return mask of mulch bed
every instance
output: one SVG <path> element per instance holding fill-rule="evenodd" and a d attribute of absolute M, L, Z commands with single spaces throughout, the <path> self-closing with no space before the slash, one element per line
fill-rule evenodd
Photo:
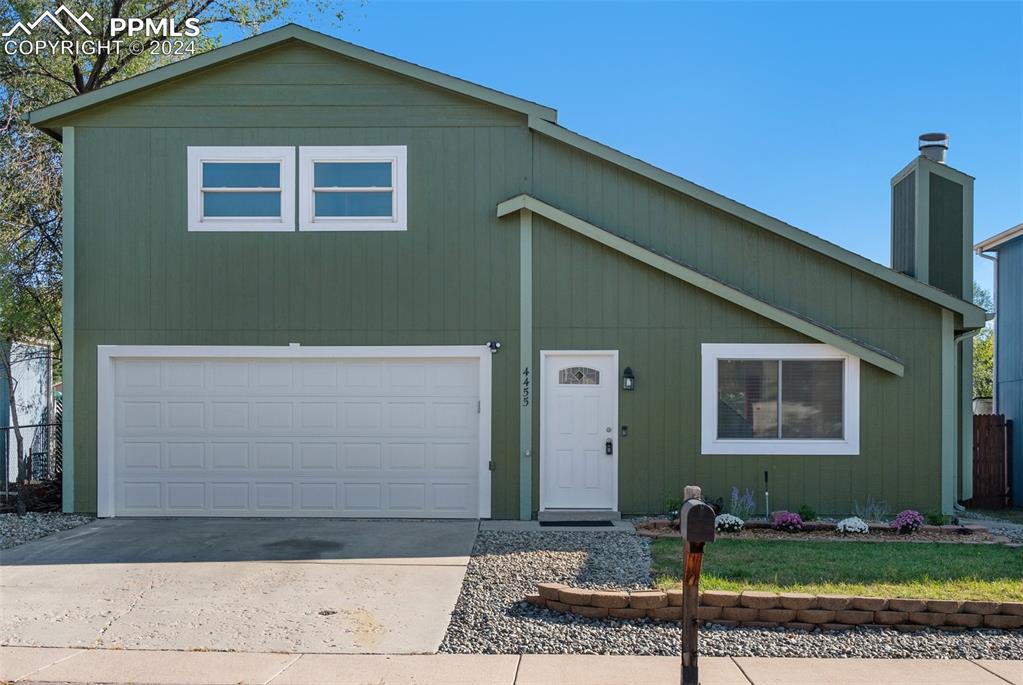
<path fill-rule="evenodd" d="M 834 524 L 808 522 L 802 532 L 792 533 L 774 530 L 766 521 L 748 521 L 743 531 L 736 533 L 717 532 L 719 539 L 779 540 L 796 541 L 848 541 L 871 542 L 937 542 L 946 543 L 1003 544 L 1011 542 L 1008 538 L 991 534 L 987 529 L 981 526 L 923 526 L 914 534 L 902 535 L 885 525 L 871 525 L 870 533 L 844 535 L 835 531 Z M 637 534 L 647 537 L 660 538 L 681 538 L 677 526 L 667 519 L 656 519 L 636 524 Z"/>

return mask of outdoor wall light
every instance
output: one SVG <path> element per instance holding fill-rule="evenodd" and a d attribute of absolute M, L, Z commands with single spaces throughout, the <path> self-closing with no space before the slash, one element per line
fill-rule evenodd
<path fill-rule="evenodd" d="M 635 376 L 631 367 L 625 367 L 623 374 L 623 382 L 622 386 L 623 390 L 630 391 L 634 390 L 635 382 Z"/>
<path fill-rule="evenodd" d="M 488 346 L 492 354 L 496 354 L 501 347 L 501 342 L 497 341 L 487 341 L 485 344 Z"/>

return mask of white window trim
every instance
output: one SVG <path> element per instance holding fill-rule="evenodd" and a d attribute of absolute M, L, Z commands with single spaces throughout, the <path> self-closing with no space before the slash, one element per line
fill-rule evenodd
<path fill-rule="evenodd" d="M 860 438 L 860 359 L 828 345 L 820 344 L 702 344 L 702 410 L 701 415 L 702 454 L 710 455 L 858 455 Z M 718 363 L 719 359 L 816 360 L 830 359 L 844 361 L 843 428 L 846 436 L 842 439 L 719 439 L 717 435 L 718 413 Z"/>
<path fill-rule="evenodd" d="M 189 146 L 187 150 L 188 231 L 226 232 L 237 231 L 295 231 L 295 148 L 290 146 L 229 146 L 203 147 Z M 281 216 L 272 218 L 248 217 L 202 217 L 202 166 L 203 162 L 278 162 L 281 168 Z"/>
<path fill-rule="evenodd" d="M 299 151 L 299 231 L 407 231 L 407 146 L 300 146 Z M 315 162 L 392 162 L 393 215 L 389 217 L 343 217 L 315 218 L 314 213 L 314 166 Z M 351 191 L 365 191 L 353 187 Z"/>

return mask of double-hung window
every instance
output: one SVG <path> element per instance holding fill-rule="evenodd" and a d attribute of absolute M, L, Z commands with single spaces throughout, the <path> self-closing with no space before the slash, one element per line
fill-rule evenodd
<path fill-rule="evenodd" d="M 363 231 L 406 230 L 406 146 L 304 146 L 299 149 L 300 167 L 299 230 Z"/>
<path fill-rule="evenodd" d="M 707 454 L 740 454 L 849 455 L 859 453 L 859 359 L 827 345 L 804 344 L 703 344 L 702 352 L 702 453 Z"/>
<path fill-rule="evenodd" d="M 294 231 L 294 147 L 237 147 L 188 147 L 188 231 Z"/>

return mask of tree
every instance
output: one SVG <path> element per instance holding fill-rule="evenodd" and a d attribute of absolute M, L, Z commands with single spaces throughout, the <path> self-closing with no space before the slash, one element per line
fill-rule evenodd
<path fill-rule="evenodd" d="M 993 363 L 994 341 L 993 331 L 991 325 L 985 325 L 984 329 L 973 338 L 973 397 L 981 397 L 988 398 L 993 396 Z M 993 301 L 990 293 L 975 281 L 973 286 L 974 294 L 973 299 L 975 304 L 988 312 L 993 311 Z"/>
<path fill-rule="evenodd" d="M 45 340 L 53 344 L 54 367 L 60 374 L 61 342 L 62 241 L 60 143 L 28 125 L 23 116 L 35 109 L 100 88 L 183 57 L 153 53 L 148 49 L 163 42 L 163 37 L 140 37 L 146 49 L 138 51 L 56 54 L 47 51 L 9 55 L 5 49 L 0 56 L 0 274 L 0 349 L 7 350 L 1 360 L 11 380 L 11 366 L 21 362 L 10 350 L 14 341 Z M 50 22 L 40 22 L 32 31 L 31 40 L 70 41 L 111 40 L 111 18 L 135 18 L 145 20 L 172 20 L 180 28 L 191 18 L 201 33 L 194 40 L 194 53 L 210 50 L 220 42 L 219 35 L 209 32 L 225 25 L 240 26 L 255 34 L 264 23 L 279 17 L 289 0 L 86 0 L 74 3 L 74 11 L 81 13 L 84 29 L 68 20 L 62 22 L 71 34 L 67 35 Z M 45 11 L 56 11 L 55 3 L 45 0 L 16 0 L 0 3 L 0 25 L 5 31 L 20 22 L 30 24 Z M 17 419 L 16 386 L 10 388 L 19 464 L 23 458 L 23 441 Z M 321 0 L 313 6 L 323 12 L 331 3 Z"/>

